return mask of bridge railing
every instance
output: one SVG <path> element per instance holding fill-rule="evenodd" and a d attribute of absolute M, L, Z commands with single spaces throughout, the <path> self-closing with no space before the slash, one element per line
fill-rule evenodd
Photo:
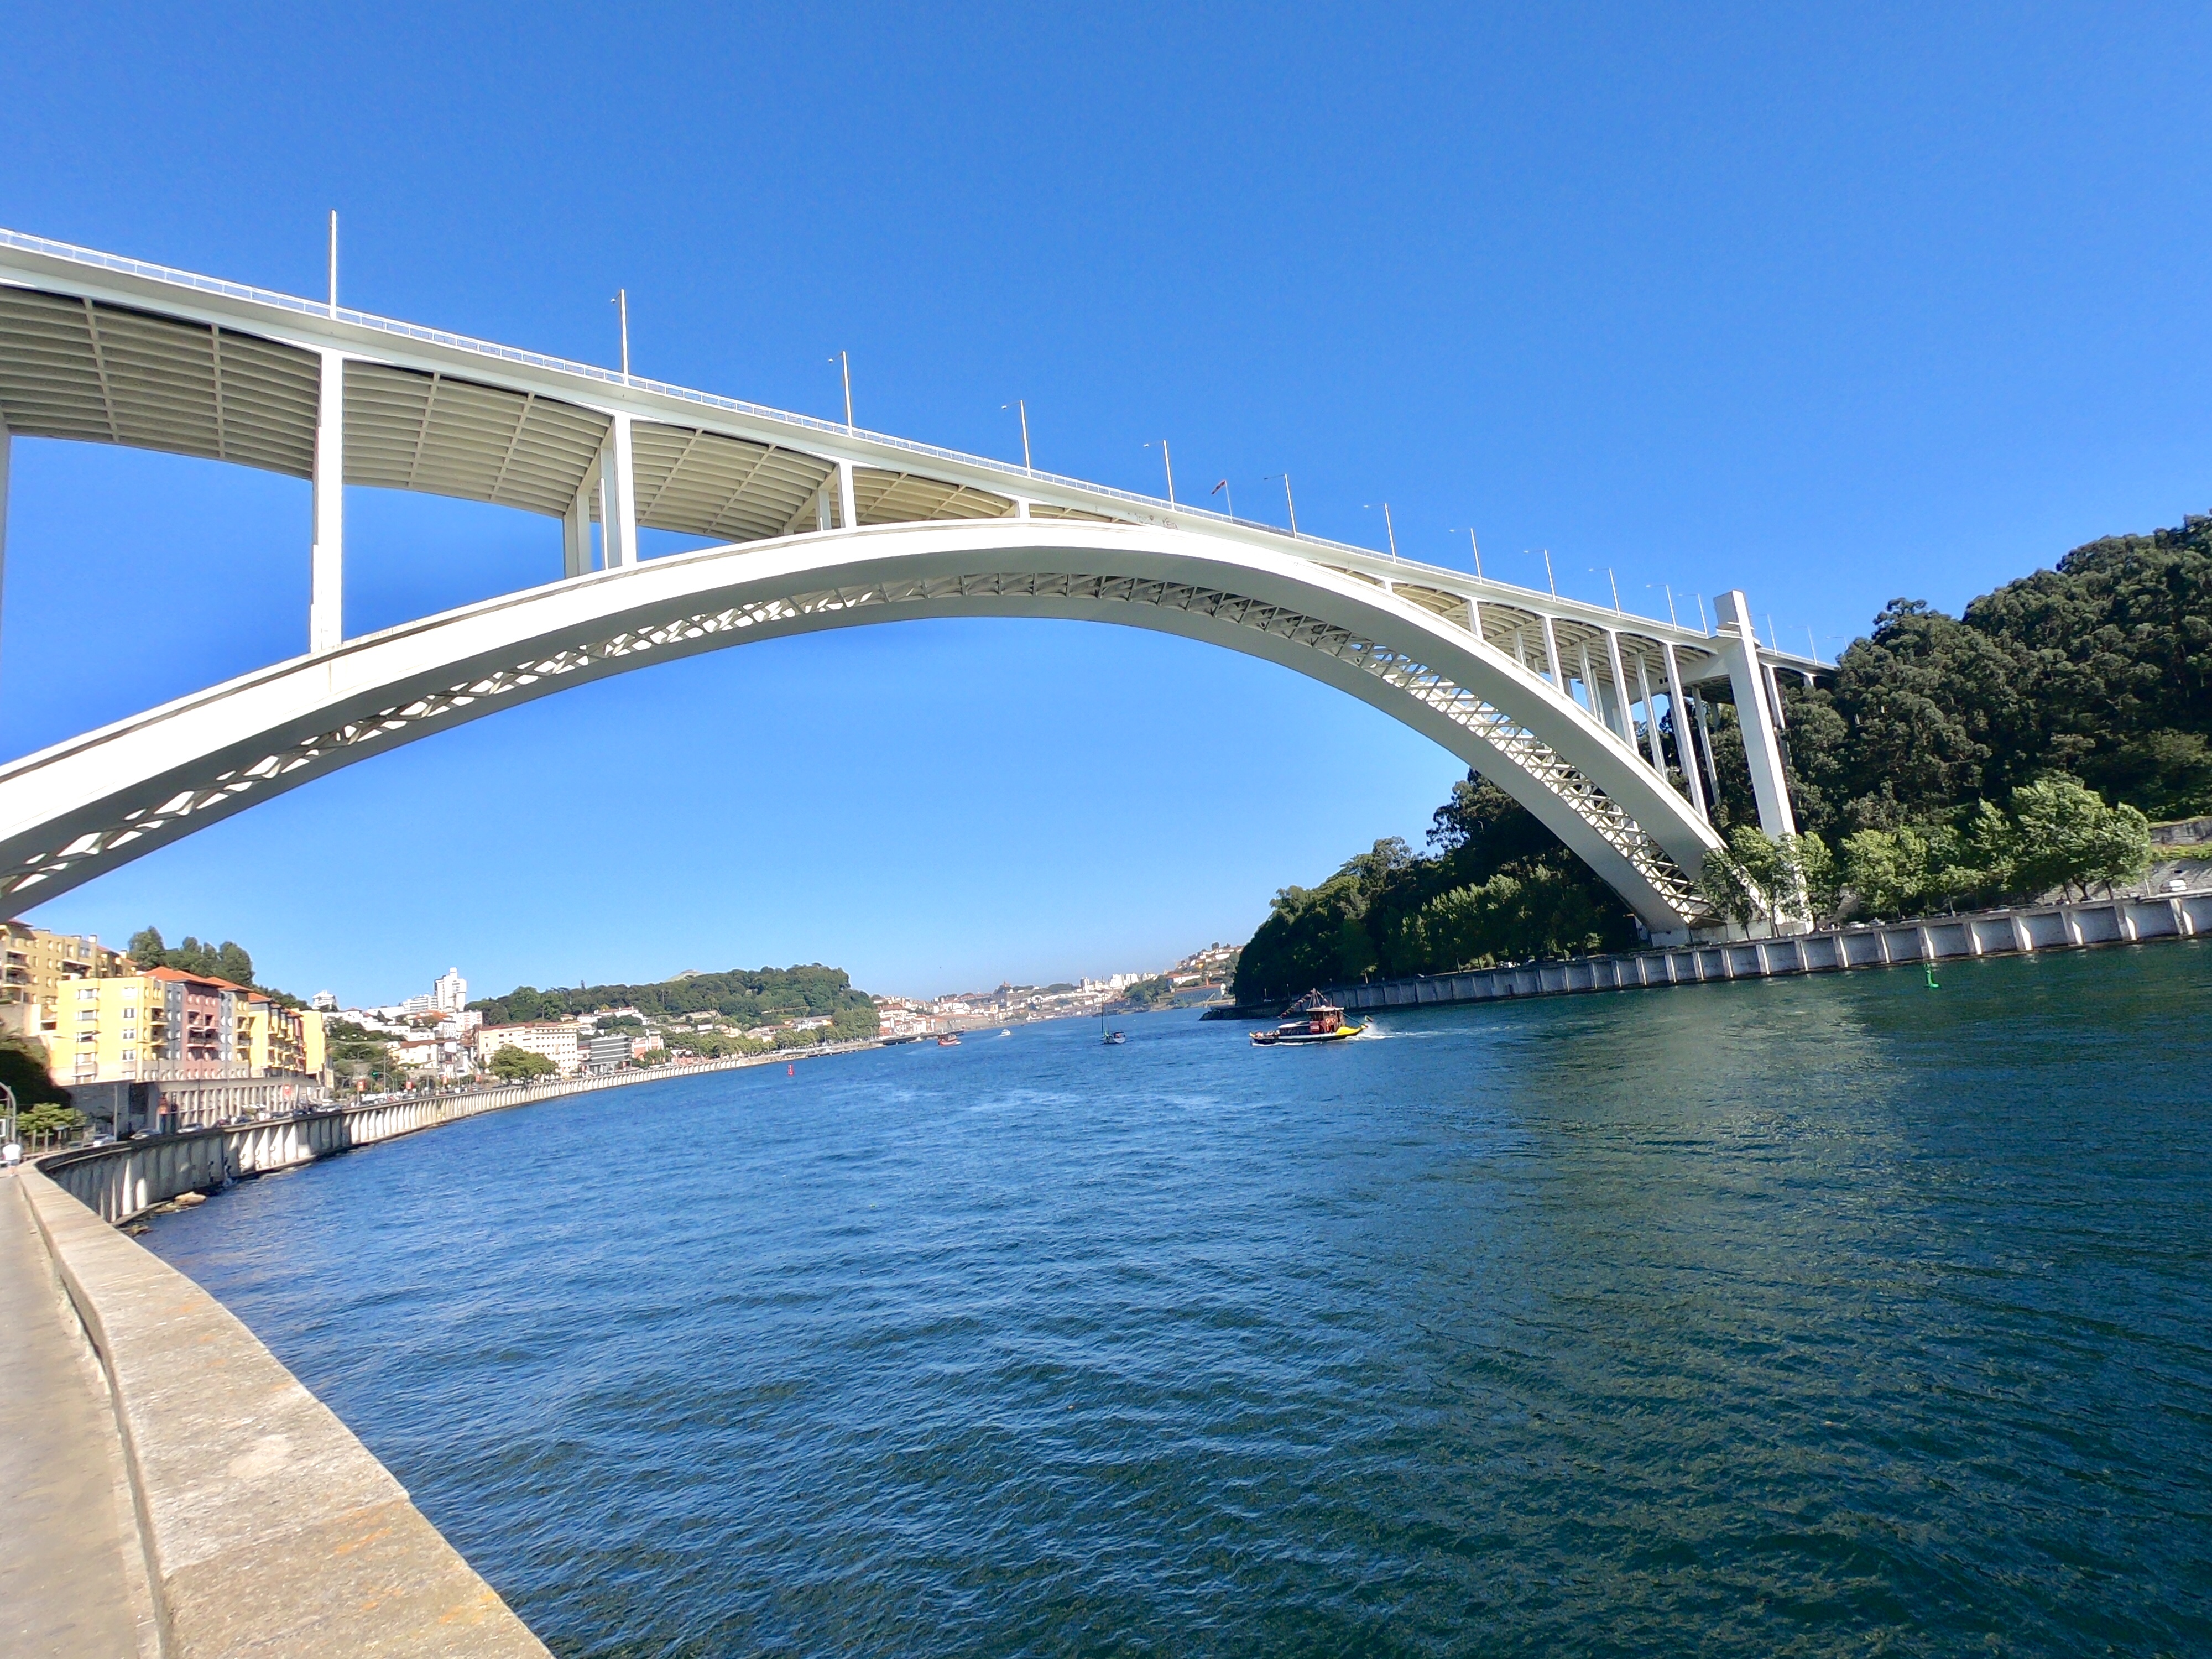
<path fill-rule="evenodd" d="M 0 246 L 275 308 L 303 317 L 340 322 L 380 333 L 636 392 L 990 472 L 1009 482 L 1040 484 L 1166 515 L 1295 542 L 1300 550 L 1317 550 L 1406 571 L 1411 577 L 1496 592 L 1508 602 L 1605 613 L 1607 607 L 1558 595 L 1224 513 L 815 416 L 395 319 L 0 228 Z M 1818 667 L 1818 658 L 1800 659 L 1772 642 L 1762 649 L 1774 659 Z M 1614 608 L 1611 614 L 1657 627 L 1661 620 Z M 1681 632 L 1696 633 L 1671 618 L 1665 625 Z"/>

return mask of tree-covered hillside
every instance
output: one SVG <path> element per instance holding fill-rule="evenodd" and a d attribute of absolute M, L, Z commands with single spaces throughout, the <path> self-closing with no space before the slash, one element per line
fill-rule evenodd
<path fill-rule="evenodd" d="M 1894 600 L 1840 657 L 1832 686 L 1784 685 L 1787 763 L 1802 841 L 1780 848 L 1760 836 L 1740 734 L 1726 685 L 1707 685 L 1720 789 L 1714 817 L 1731 851 L 1710 861 L 1705 888 L 1721 912 L 1746 920 L 1793 886 L 1818 915 L 1901 915 L 2134 878 L 2149 855 L 2147 821 L 2212 811 L 2212 517 L 2191 516 L 2179 528 L 2100 540 L 1971 603 L 1956 619 L 1914 600 Z M 1635 934 L 1626 907 L 1528 814 L 1473 773 L 1436 817 L 1428 855 L 1383 841 L 1315 889 L 1284 888 L 1246 951 L 1235 981 L 1239 1002 L 1258 1003 L 1333 982 L 1626 948 Z M 1668 753 L 1680 757 L 1669 717 L 1661 723 Z"/>
<path fill-rule="evenodd" d="M 647 984 L 620 984 L 541 990 L 525 985 L 501 997 L 471 1003 L 491 1024 L 556 1018 L 617 1006 L 634 1006 L 644 1013 L 672 1016 L 713 1011 L 744 1027 L 771 1024 L 787 1018 L 828 1016 L 833 1022 L 830 1030 L 839 1038 L 869 1036 L 877 1030 L 877 1016 L 868 995 L 854 988 L 845 970 L 813 964 L 780 969 L 771 968 L 700 974 Z"/>
<path fill-rule="evenodd" d="M 1287 999 L 1316 987 L 1353 981 L 1371 974 L 1391 975 L 1442 971 L 1536 957 L 1574 955 L 1628 948 L 1635 939 L 1633 916 L 1617 896 L 1534 817 L 1495 786 L 1471 772 L 1433 816 L 1426 854 L 1416 854 L 1399 838 L 1378 842 L 1316 889 L 1285 888 L 1239 959 L 1233 986 L 1240 1004 Z"/>
<path fill-rule="evenodd" d="M 2212 516 L 2191 516 L 2179 528 L 2094 541 L 2044 569 L 1976 599 L 1955 619 L 1917 601 L 1894 600 L 1841 656 L 1834 688 L 1784 690 L 1794 800 L 1802 827 L 1826 837 L 1912 823 L 1983 800 L 2002 804 L 2016 788 L 2049 772 L 2074 775 L 2114 805 L 2124 801 L 2157 820 L 2212 811 Z M 1723 757 L 1723 798 L 1736 823 L 1753 819 L 1739 742 Z"/>

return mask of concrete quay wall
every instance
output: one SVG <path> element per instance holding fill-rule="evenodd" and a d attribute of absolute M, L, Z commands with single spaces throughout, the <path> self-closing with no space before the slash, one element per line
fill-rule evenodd
<path fill-rule="evenodd" d="M 2212 932 L 2212 890 L 2143 897 L 2130 897 L 1993 911 L 1784 936 L 1334 987 L 1329 994 L 1346 1009 L 1366 1011 L 1808 974 L 2196 936 Z"/>
<path fill-rule="evenodd" d="M 438 1656 L 438 1659 L 545 1659 L 548 1650 L 411 1503 L 404 1489 L 346 1427 L 214 1297 L 105 1221 L 33 1167 L 17 1174 L 56 1277 L 99 1360 L 118 1434 L 151 1594 L 160 1651 L 168 1659 L 320 1658 L 373 1654 Z M 107 1449 L 86 1444 L 81 1455 L 104 1460 Z"/>
<path fill-rule="evenodd" d="M 349 1150 L 487 1113 L 568 1096 L 774 1062 L 798 1057 L 789 1054 L 714 1060 L 393 1100 L 77 1149 L 49 1155 L 38 1160 L 42 1173 L 107 1223 L 118 1224 L 182 1194 L 209 1189 L 239 1178 L 296 1166 Z M 872 1045 L 842 1044 L 808 1052 L 816 1055 Z"/>

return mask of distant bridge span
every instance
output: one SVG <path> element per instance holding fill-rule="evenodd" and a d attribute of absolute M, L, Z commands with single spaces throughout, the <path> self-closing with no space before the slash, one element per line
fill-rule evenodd
<path fill-rule="evenodd" d="M 0 231 L 0 549 L 3 549 L 8 434 L 120 443 L 236 461 L 315 481 L 309 652 L 0 767 L 0 912 L 13 914 L 252 804 L 349 763 L 514 703 L 664 659 L 823 628 L 949 615 L 1041 617 L 1121 623 L 1206 641 L 1274 661 L 1359 697 L 1441 744 L 1515 795 L 1620 892 L 1658 938 L 1679 938 L 1706 918 L 1693 881 L 1715 836 L 1693 687 L 1725 675 L 1741 714 L 1762 821 L 1774 832 L 1791 827 L 1779 753 L 1778 667 L 1808 675 L 1823 665 L 1761 644 L 1737 593 L 1712 635 L 1211 513 L 280 295 Z M 561 579 L 351 641 L 343 636 L 343 480 L 521 506 L 562 521 Z M 640 562 L 639 525 L 724 538 L 725 545 Z M 1657 712 L 1663 696 L 1678 742 L 1669 762 Z"/>

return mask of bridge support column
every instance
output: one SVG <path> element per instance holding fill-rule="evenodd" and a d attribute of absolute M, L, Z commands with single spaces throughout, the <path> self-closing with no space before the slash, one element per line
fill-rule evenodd
<path fill-rule="evenodd" d="M 1635 743 L 1629 693 L 1617 631 L 1608 628 L 1604 631 L 1613 694 L 1613 726 L 1632 750 Z"/>
<path fill-rule="evenodd" d="M 837 463 L 837 477 L 839 528 L 851 531 L 858 527 L 854 489 L 854 468 L 849 461 L 841 460 Z"/>
<path fill-rule="evenodd" d="M 1556 688 L 1563 696 L 1567 695 L 1567 684 L 1563 664 L 1560 660 L 1553 619 L 1547 613 L 1540 617 L 1544 644 L 1547 655 L 1547 672 Z"/>
<path fill-rule="evenodd" d="M 618 413 L 613 415 L 605 446 L 602 451 L 600 489 L 603 556 L 603 567 L 610 570 L 637 563 L 635 485 L 631 416 Z"/>
<path fill-rule="evenodd" d="M 343 357 L 338 351 L 320 352 L 320 380 L 313 476 L 313 538 L 311 570 L 310 653 L 319 653 L 337 649 L 343 643 Z"/>
<path fill-rule="evenodd" d="M 1670 703 L 1669 714 L 1674 734 L 1677 756 L 1692 806 L 1709 824 L 1711 817 L 1690 730 L 1690 721 L 1676 651 L 1672 641 L 1662 641 Z"/>
<path fill-rule="evenodd" d="M 1773 838 L 1796 832 L 1788 792 L 1777 722 L 1768 700 L 1765 665 L 1759 659 L 1759 648 L 1746 597 L 1741 591 L 1730 591 L 1717 600 L 1720 654 L 1728 667 L 1762 830 Z"/>
<path fill-rule="evenodd" d="M 589 573 L 592 568 L 590 520 L 590 480 L 587 473 L 562 517 L 563 576 L 574 577 Z"/>
<path fill-rule="evenodd" d="M 1646 747 L 1654 769 L 1663 777 L 1666 769 L 1657 726 L 1657 715 L 1650 680 L 1647 659 L 1640 647 L 1636 653 L 1638 688 L 1644 713 Z"/>
<path fill-rule="evenodd" d="M 9 487 L 11 437 L 4 424 L 0 424 L 0 599 L 4 599 L 4 577 L 9 501 Z"/>

